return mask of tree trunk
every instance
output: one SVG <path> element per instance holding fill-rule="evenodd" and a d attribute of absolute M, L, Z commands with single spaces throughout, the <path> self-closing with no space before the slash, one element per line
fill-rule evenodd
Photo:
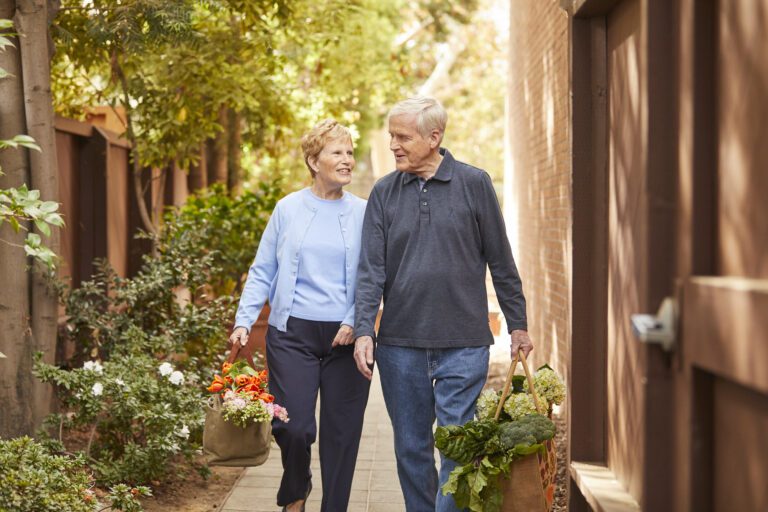
<path fill-rule="evenodd" d="M 27 134 L 33 137 L 43 151 L 30 151 L 30 176 L 31 188 L 39 189 L 42 200 L 59 201 L 58 172 L 51 90 L 50 85 L 50 59 L 52 52 L 49 41 L 47 0 L 26 0 L 17 2 L 17 27 L 20 34 L 20 48 L 26 109 Z M 47 283 L 41 272 L 36 271 L 32 273 L 31 306 L 31 323 L 32 347 L 34 351 L 41 351 L 46 362 L 53 363 L 55 358 L 57 335 L 58 305 L 57 294 Z M 51 410 L 52 386 L 36 382 L 31 388 L 33 396 L 33 422 L 38 425 Z M 54 227 L 49 238 L 40 233 L 47 246 L 56 254 L 60 253 L 60 230 Z"/>
<path fill-rule="evenodd" d="M 30 371 L 32 352 L 29 319 L 30 286 L 29 275 L 26 269 L 28 262 L 23 247 L 26 232 L 15 234 L 7 223 L 3 223 L 0 228 L 0 266 L 0 348 L 7 358 L 0 360 L 0 402 L 2 409 L 0 416 L 0 437 L 11 437 L 31 433 L 34 429 L 32 414 L 32 383 L 34 379 Z M 23 89 L 21 60 L 18 50 L 10 47 L 0 53 L 0 66 L 14 76 L 0 80 L 0 139 L 9 139 L 16 135 L 26 133 L 25 108 Z M 22 148 L 0 150 L 0 165 L 6 176 L 0 176 L 0 188 L 19 187 L 28 181 L 28 151 Z M 15 12 L 15 5 L 13 1 L 1 0 L 0 5 L 0 19 L 13 19 Z M 18 46 L 18 38 L 14 38 L 14 43 Z"/>
<path fill-rule="evenodd" d="M 198 165 L 191 166 L 188 180 L 190 193 L 194 193 L 199 190 L 207 187 L 208 183 L 207 156 L 207 146 L 204 142 L 200 148 L 200 157 Z"/>
<path fill-rule="evenodd" d="M 219 111 L 219 116 L 218 123 L 222 126 L 223 130 L 217 134 L 209 146 L 210 154 L 210 158 L 208 166 L 208 184 L 211 185 L 216 183 L 227 184 L 228 167 L 227 163 L 228 147 L 228 110 L 226 106 L 222 106 Z"/>
<path fill-rule="evenodd" d="M 228 142 L 227 161 L 228 165 L 227 180 L 228 189 L 233 196 L 239 193 L 242 187 L 241 145 L 241 139 L 242 125 L 240 113 L 230 109 L 228 117 Z"/>

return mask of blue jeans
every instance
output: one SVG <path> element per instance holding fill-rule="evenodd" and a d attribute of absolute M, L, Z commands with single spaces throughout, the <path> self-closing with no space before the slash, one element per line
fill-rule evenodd
<path fill-rule="evenodd" d="M 426 349 L 376 345 L 376 356 L 384 398 L 393 427 L 398 473 L 407 512 L 449 512 L 458 510 L 451 495 L 444 496 L 440 490 L 456 463 L 441 456 L 441 466 L 439 477 L 435 468 L 433 424 L 436 418 L 438 425 L 463 424 L 473 419 L 476 401 L 486 380 L 488 370 L 489 350 L 488 346 L 450 349 Z"/>

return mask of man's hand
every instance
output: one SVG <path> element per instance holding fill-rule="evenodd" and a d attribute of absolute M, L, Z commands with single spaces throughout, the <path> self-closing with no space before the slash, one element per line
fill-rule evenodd
<path fill-rule="evenodd" d="M 519 350 L 522 350 L 525 356 L 527 357 L 534 347 L 532 342 L 526 330 L 513 330 L 511 333 L 511 356 L 513 361 L 517 355 Z"/>
<path fill-rule="evenodd" d="M 240 342 L 241 346 L 245 346 L 248 342 L 249 336 L 248 330 L 244 327 L 236 327 L 229 338 L 229 342 L 234 345 L 234 344 Z"/>
<path fill-rule="evenodd" d="M 363 376 L 369 380 L 372 380 L 372 371 L 371 367 L 374 362 L 374 344 L 372 336 L 361 336 L 355 340 L 354 358 L 358 369 Z"/>
<path fill-rule="evenodd" d="M 339 345 L 351 345 L 354 341 L 354 330 L 350 325 L 342 324 L 335 337 L 332 343 L 332 347 L 335 347 Z"/>

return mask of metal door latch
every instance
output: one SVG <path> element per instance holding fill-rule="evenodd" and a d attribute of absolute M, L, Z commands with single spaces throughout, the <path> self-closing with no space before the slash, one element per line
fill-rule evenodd
<path fill-rule="evenodd" d="M 639 341 L 646 343 L 653 343 L 660 344 L 665 351 L 670 351 L 674 349 L 676 341 L 678 311 L 676 299 L 668 297 L 663 300 L 659 309 L 656 315 L 646 314 L 635 314 L 631 315 L 631 321 L 633 333 Z"/>

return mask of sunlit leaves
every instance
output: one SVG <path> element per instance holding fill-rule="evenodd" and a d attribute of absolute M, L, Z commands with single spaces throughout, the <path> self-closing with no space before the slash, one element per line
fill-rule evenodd
<path fill-rule="evenodd" d="M 27 223 L 32 222 L 43 235 L 50 236 L 51 232 L 51 226 L 64 227 L 64 220 L 58 212 L 59 204 L 52 201 L 42 201 L 38 190 L 28 190 L 25 184 L 18 188 L 0 189 L 0 224 L 7 222 L 16 234 L 24 230 L 28 230 Z M 55 268 L 57 259 L 56 255 L 42 243 L 42 238 L 36 233 L 28 232 L 24 245 L 24 249 L 27 254 L 51 269 Z"/>
<path fill-rule="evenodd" d="M 30 149 L 41 151 L 41 148 L 37 145 L 35 141 L 32 137 L 25 135 L 18 135 L 10 139 L 4 140 L 0 139 L 0 149 L 24 147 Z"/>

